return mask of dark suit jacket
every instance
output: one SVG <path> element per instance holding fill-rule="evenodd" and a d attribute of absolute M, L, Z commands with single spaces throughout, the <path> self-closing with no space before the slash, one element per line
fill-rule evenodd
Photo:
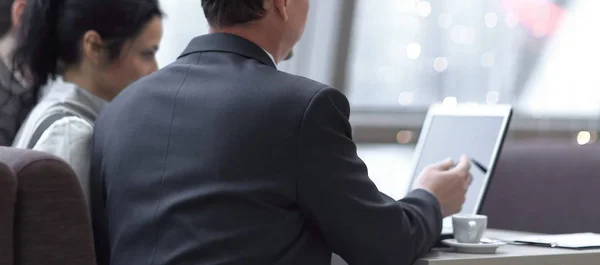
<path fill-rule="evenodd" d="M 213 34 L 196 38 L 175 63 L 135 83 L 117 97 L 97 120 L 92 159 L 92 191 L 94 228 L 101 264 L 123 265 L 310 264 L 329 264 L 332 252 L 337 253 L 351 264 L 409 264 L 432 247 L 441 230 L 441 212 L 437 200 L 426 191 L 416 190 L 399 202 L 381 193 L 369 178 L 365 164 L 358 158 L 348 119 L 350 110 L 346 97 L 338 90 L 308 79 L 278 71 L 268 56 L 259 46 L 239 37 L 226 34 Z"/>
<path fill-rule="evenodd" d="M 22 84 L 17 78 L 13 76 L 13 72 L 4 62 L 0 57 L 0 146 L 11 146 L 16 135 L 20 127 L 29 113 L 35 105 L 37 99 L 37 95 L 27 95 L 29 89 Z"/>

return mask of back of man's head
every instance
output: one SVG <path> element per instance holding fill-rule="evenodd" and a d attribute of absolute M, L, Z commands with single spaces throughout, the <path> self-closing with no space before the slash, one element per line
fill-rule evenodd
<path fill-rule="evenodd" d="M 202 0 L 202 6 L 207 20 L 210 25 L 215 28 L 228 27 L 244 24 L 263 18 L 266 14 L 266 11 L 264 7 L 264 0 Z"/>
<path fill-rule="evenodd" d="M 206 18 L 211 27 L 211 32 L 221 32 L 235 34 L 250 40 L 257 44 L 270 53 L 277 62 L 291 57 L 293 47 L 299 40 L 303 32 L 307 17 L 309 6 L 309 0 L 202 0 L 202 5 L 204 12 Z"/>

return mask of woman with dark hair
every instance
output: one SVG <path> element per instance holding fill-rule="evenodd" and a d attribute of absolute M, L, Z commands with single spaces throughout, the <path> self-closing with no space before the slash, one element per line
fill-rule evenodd
<path fill-rule="evenodd" d="M 95 119 L 106 103 L 110 101 L 131 83 L 157 69 L 155 57 L 162 34 L 162 12 L 157 0 L 27 0 L 17 41 L 18 44 L 14 56 L 14 65 L 17 70 L 26 72 L 35 94 L 42 90 L 44 95 L 22 126 L 13 144 L 14 147 L 28 148 L 51 153 L 62 158 L 72 166 L 79 178 L 89 203 L 89 150 Z"/>
<path fill-rule="evenodd" d="M 19 127 L 37 100 L 37 97 L 29 97 L 27 87 L 23 79 L 18 75 L 14 75 L 11 62 L 16 40 L 16 30 L 18 26 L 18 21 L 24 6 L 24 0 L 0 0 L 0 146 L 7 146 L 11 144 L 16 134 Z"/>

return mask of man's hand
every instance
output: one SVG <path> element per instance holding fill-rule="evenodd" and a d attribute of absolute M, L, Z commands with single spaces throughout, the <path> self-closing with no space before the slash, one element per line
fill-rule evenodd
<path fill-rule="evenodd" d="M 422 189 L 427 191 L 434 195 L 439 201 L 442 211 L 443 218 L 457 213 L 461 210 L 466 198 L 466 193 L 471 183 L 472 178 L 469 172 L 470 168 L 470 164 L 469 160 L 466 156 L 462 156 L 458 164 L 454 167 L 454 162 L 450 159 L 445 160 L 436 164 L 428 166 L 423 170 L 417 179 L 415 185 L 415 189 Z"/>

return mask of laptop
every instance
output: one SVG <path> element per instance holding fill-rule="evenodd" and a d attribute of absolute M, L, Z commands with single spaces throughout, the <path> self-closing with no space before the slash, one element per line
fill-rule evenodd
<path fill-rule="evenodd" d="M 450 157 L 457 162 L 462 154 L 466 154 L 471 160 L 471 167 L 470 172 L 473 178 L 472 183 L 468 190 L 461 214 L 477 214 L 485 197 L 486 192 L 507 132 L 512 114 L 512 107 L 508 105 L 485 105 L 467 104 L 452 105 L 436 104 L 429 108 L 414 154 L 409 189 L 411 191 L 415 180 L 426 166 L 443 160 Z M 453 234 L 451 216 L 443 219 L 442 237 L 447 237 Z"/>

